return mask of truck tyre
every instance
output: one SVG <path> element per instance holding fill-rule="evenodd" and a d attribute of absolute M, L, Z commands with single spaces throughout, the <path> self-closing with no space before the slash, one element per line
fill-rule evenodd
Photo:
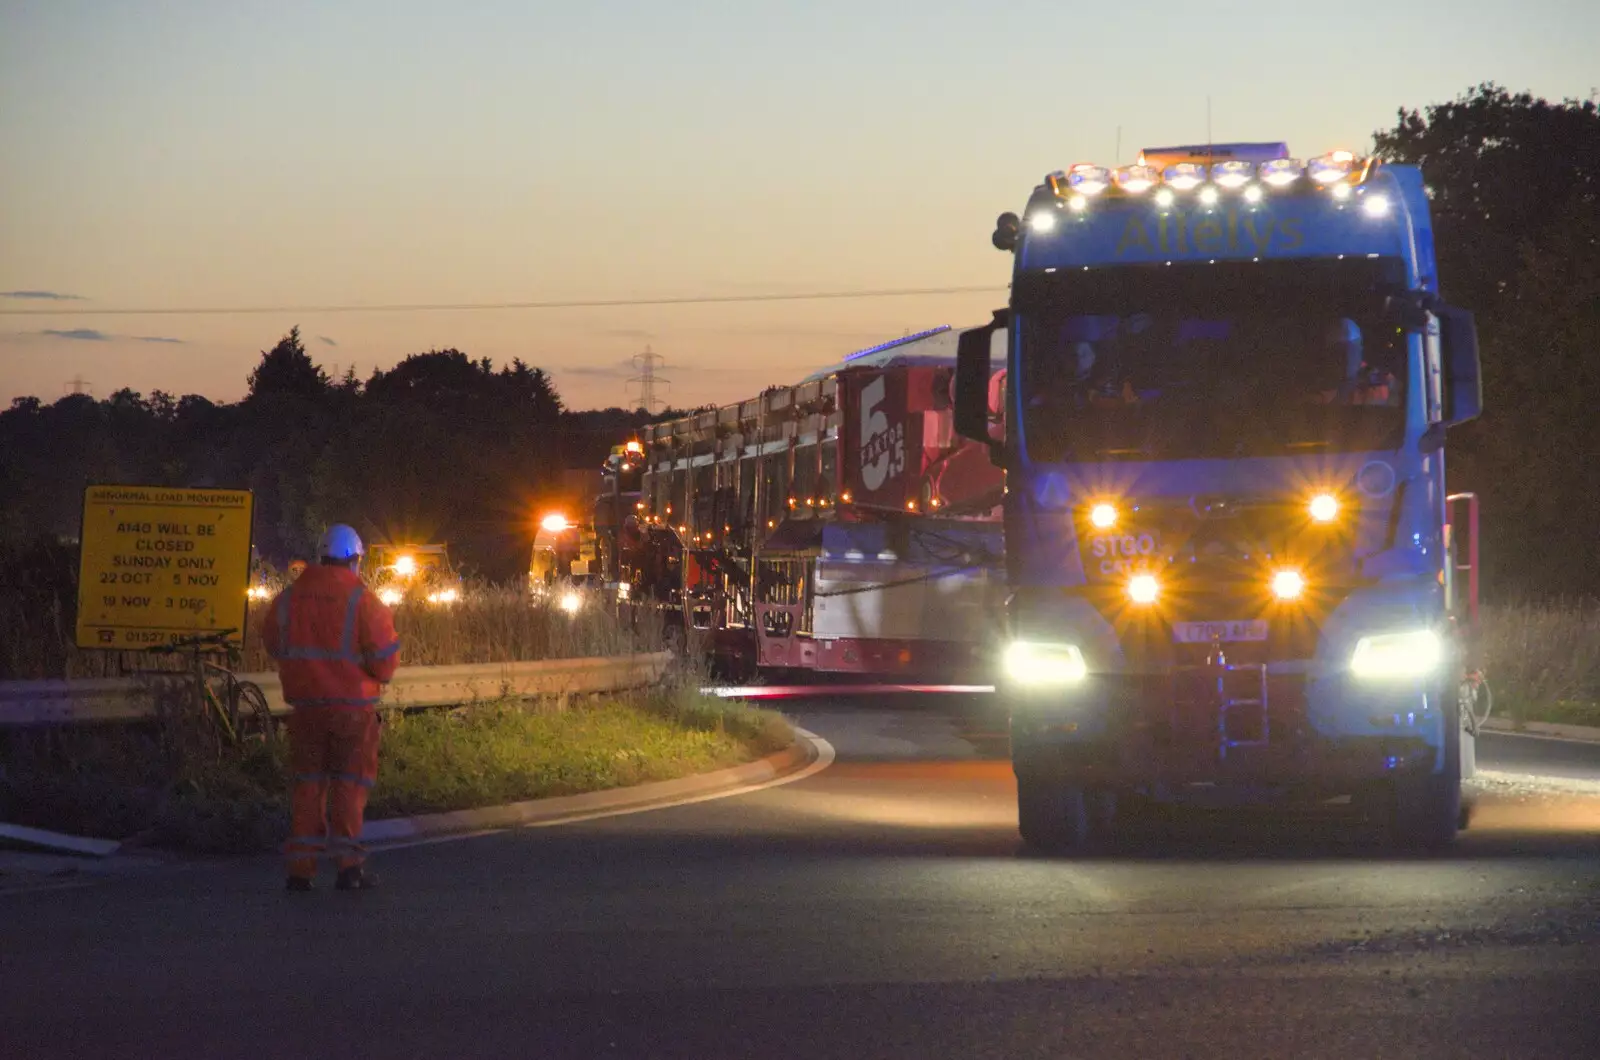
<path fill-rule="evenodd" d="M 1454 841 L 1462 815 L 1460 778 L 1433 776 L 1419 779 L 1397 781 L 1394 786 L 1391 822 L 1392 836 L 1395 844 L 1408 849 L 1436 850 L 1446 847 Z"/>
<path fill-rule="evenodd" d="M 1082 788 L 1072 786 L 1056 778 L 1027 773 L 1017 776 L 1019 830 L 1026 845 L 1040 852 L 1059 853 L 1082 849 L 1089 844 L 1094 824 L 1090 800 Z"/>

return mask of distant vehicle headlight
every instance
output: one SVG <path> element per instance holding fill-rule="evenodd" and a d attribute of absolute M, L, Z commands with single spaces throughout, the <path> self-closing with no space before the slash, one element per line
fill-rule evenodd
<path fill-rule="evenodd" d="M 453 588 L 448 588 L 430 592 L 427 597 L 428 603 L 442 605 L 454 604 L 459 598 L 459 591 Z"/>
<path fill-rule="evenodd" d="M 1374 635 L 1360 638 L 1354 650 L 1350 665 L 1352 673 L 1359 678 L 1372 679 L 1418 677 L 1432 673 L 1441 665 L 1444 655 L 1444 644 L 1438 634 L 1430 630 L 1417 630 L 1401 633 Z"/>
<path fill-rule="evenodd" d="M 582 598 L 578 592 L 568 589 L 560 598 L 559 605 L 563 611 L 569 614 L 576 614 L 582 607 Z"/>
<path fill-rule="evenodd" d="M 394 588 L 383 588 L 378 594 L 380 601 L 387 606 L 392 607 L 398 606 L 401 602 L 403 598 L 402 592 Z"/>

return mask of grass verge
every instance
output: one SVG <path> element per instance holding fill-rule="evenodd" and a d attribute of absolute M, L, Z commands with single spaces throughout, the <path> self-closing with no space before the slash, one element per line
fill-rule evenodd
<path fill-rule="evenodd" d="M 788 747 L 796 737 L 782 715 L 703 697 L 691 688 L 668 687 L 609 697 L 560 710 L 548 704 L 501 702 L 387 717 L 378 777 L 369 805 L 368 819 L 471 808 L 673 779 L 736 765 Z M 259 747 L 222 761 L 185 765 L 173 774 L 161 769 L 157 735 L 124 729 L 71 735 L 76 744 L 16 753 L 0 787 L 0 815 L 16 823 L 101 838 L 128 839 L 199 853 L 247 853 L 274 850 L 288 832 L 287 749 Z"/>

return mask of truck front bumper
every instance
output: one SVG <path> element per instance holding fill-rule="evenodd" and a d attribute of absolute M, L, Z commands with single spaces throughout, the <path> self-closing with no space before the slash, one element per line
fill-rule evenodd
<path fill-rule="evenodd" d="M 1325 799 L 1386 778 L 1432 776 L 1445 768 L 1448 727 L 1460 723 L 1439 694 L 1421 686 L 1362 688 L 1341 677 L 1317 681 L 1302 673 L 1274 673 L 1260 669 L 1227 677 L 1211 673 L 1097 676 L 1071 692 L 1051 696 L 1000 689 L 1009 709 L 1013 761 L 1017 772 L 1060 777 L 1076 785 L 1138 791 L 1158 798 L 1197 802 L 1274 801 L 1287 798 Z"/>

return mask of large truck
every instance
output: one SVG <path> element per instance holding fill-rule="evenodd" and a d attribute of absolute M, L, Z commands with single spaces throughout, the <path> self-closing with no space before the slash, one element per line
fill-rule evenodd
<path fill-rule="evenodd" d="M 1446 432 L 1479 415 L 1482 400 L 1473 316 L 1440 300 L 1427 195 L 1419 169 L 1333 151 L 1303 164 L 1279 142 L 1151 149 L 1118 170 L 1087 163 L 1050 174 L 1033 192 L 1023 215 L 1001 214 L 992 242 L 1014 256 L 1010 305 L 959 338 L 956 429 L 986 446 L 1007 477 L 1004 547 L 1011 592 L 994 684 L 1008 707 L 1021 836 L 1032 846 L 1068 850 L 1110 835 L 1131 806 L 1156 801 L 1226 806 L 1258 801 L 1352 802 L 1407 844 L 1445 845 L 1463 824 L 1461 781 L 1472 774 L 1476 707 L 1465 633 L 1476 611 L 1476 498 L 1445 492 Z M 997 430 L 988 402 L 992 347 L 1000 346 L 1009 371 L 1003 423 Z"/>
<path fill-rule="evenodd" d="M 908 681 L 973 680 L 984 670 L 987 644 L 998 627 L 1003 579 L 999 505 L 1004 480 L 983 447 L 954 435 L 952 396 L 957 333 L 943 326 L 859 351 L 793 385 L 774 387 L 751 399 L 646 427 L 637 437 L 642 463 L 625 578 L 636 608 L 650 609 L 670 638 L 705 644 L 723 673 L 740 676 L 841 674 Z"/>
<path fill-rule="evenodd" d="M 529 590 L 537 596 L 597 585 L 601 578 L 600 551 L 593 519 L 595 500 L 605 486 L 601 468 L 571 468 L 563 471 L 559 489 L 546 493 L 539 514 L 529 565 Z"/>

